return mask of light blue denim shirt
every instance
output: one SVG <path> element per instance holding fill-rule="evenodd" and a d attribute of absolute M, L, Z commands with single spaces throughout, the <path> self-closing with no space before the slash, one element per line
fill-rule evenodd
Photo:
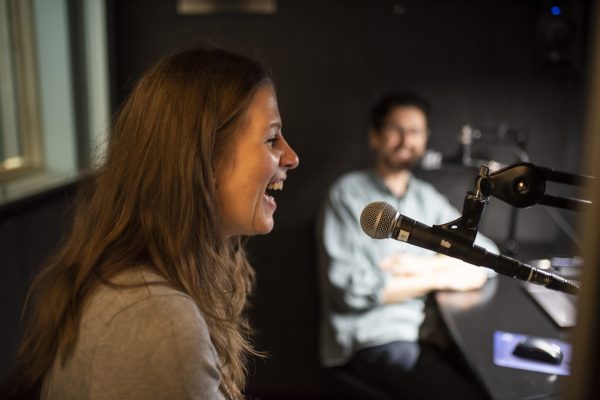
<path fill-rule="evenodd" d="M 431 185 L 411 175 L 406 194 L 399 198 L 393 195 L 374 171 L 359 171 L 346 174 L 337 180 L 330 189 L 321 214 L 318 230 L 320 251 L 319 274 L 322 307 L 321 312 L 320 355 L 321 363 L 325 366 L 336 366 L 345 364 L 357 350 L 398 340 L 413 341 L 418 339 L 419 328 L 424 318 L 424 296 L 393 304 L 382 304 L 382 289 L 392 276 L 379 268 L 380 261 L 395 254 L 432 255 L 432 251 L 394 240 L 374 240 L 363 232 L 359 223 L 360 214 L 366 205 L 375 201 L 384 201 L 392 205 L 402 214 L 428 225 L 440 224 L 452 221 L 460 216 L 460 212 L 450 204 L 448 200 Z M 478 234 L 476 243 L 497 254 L 498 250 L 492 241 Z"/>

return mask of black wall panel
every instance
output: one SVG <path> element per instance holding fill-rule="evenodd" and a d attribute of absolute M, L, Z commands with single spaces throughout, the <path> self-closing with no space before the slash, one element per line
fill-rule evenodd
<path fill-rule="evenodd" d="M 580 169 L 582 103 L 585 65 L 583 56 L 567 68 L 552 68 L 538 63 L 535 26 L 546 6 L 542 1 L 447 1 L 279 0 L 277 14 L 269 16 L 243 15 L 177 16 L 174 0 L 134 0 L 111 2 L 115 99 L 122 100 L 139 73 L 164 54 L 197 43 L 209 42 L 258 58 L 271 67 L 277 86 L 285 136 L 301 157 L 300 167 L 290 174 L 276 214 L 276 227 L 270 235 L 250 240 L 250 255 L 259 275 L 250 316 L 257 333 L 258 348 L 270 352 L 268 361 L 255 361 L 249 381 L 251 394 L 308 396 L 327 392 L 328 382 L 318 368 L 317 355 L 318 296 L 316 283 L 314 231 L 318 207 L 330 182 L 344 172 L 368 165 L 370 157 L 366 136 L 368 108 L 385 92 L 408 89 L 423 93 L 433 103 L 431 147 L 448 154 L 458 150 L 457 136 L 463 124 L 496 127 L 503 122 L 529 133 L 529 152 L 533 163 L 573 172 Z M 566 254 L 571 245 L 542 208 L 534 208 L 518 212 L 517 238 L 523 245 L 521 255 L 528 257 L 550 256 L 550 248 Z M 424 173 L 460 208 L 466 190 L 470 191 L 475 171 L 457 168 Z M 493 199 L 487 211 L 483 230 L 502 244 L 508 231 L 510 207 Z M 577 45 L 583 46 L 585 29 L 581 2 L 571 2 L 573 15 L 580 28 Z M 490 150 L 501 162 L 514 163 L 511 153 L 500 148 Z M 572 224 L 575 216 L 565 215 Z"/>
<path fill-rule="evenodd" d="M 393 0 L 279 0 L 276 15 L 244 15 L 178 16 L 175 0 L 112 0 L 108 2 L 113 109 L 117 108 L 141 72 L 163 55 L 191 45 L 209 42 L 255 57 L 271 67 L 276 83 L 286 138 L 301 157 L 300 167 L 291 173 L 279 198 L 275 229 L 270 235 L 251 239 L 248 250 L 259 277 L 250 312 L 258 348 L 270 353 L 268 360 L 252 362 L 249 391 L 264 398 L 282 394 L 284 398 L 328 397 L 330 383 L 318 368 L 317 353 L 318 296 L 316 278 L 314 231 L 316 214 L 327 187 L 341 173 L 368 165 L 370 157 L 366 136 L 368 108 L 385 92 L 414 89 L 429 98 L 433 106 L 430 147 L 449 155 L 458 150 L 457 136 L 464 123 L 494 128 L 503 123 L 528 132 L 531 162 L 557 169 L 578 172 L 581 160 L 581 131 L 584 99 L 586 11 L 588 0 L 562 2 L 577 31 L 572 63 L 557 66 L 540 63 L 538 23 L 550 1 Z M 67 222 L 62 216 L 69 203 L 63 199 L 50 203 L 41 202 L 24 214 L 4 215 L 0 223 L 0 237 L 3 241 L 3 300 L 2 326 L 15 326 L 26 279 L 49 251 Z M 520 258 L 565 255 L 572 251 L 571 244 L 541 206 L 519 212 L 517 238 L 523 246 Z M 474 170 L 452 169 L 419 173 L 432 181 L 460 208 L 466 191 L 471 189 Z M 510 208 L 493 199 L 486 212 L 483 231 L 502 244 L 507 232 Z M 487 151 L 507 164 L 514 161 L 510 152 L 496 146 Z M 3 343 L 9 355 L 16 342 L 16 330 L 7 330 Z M 577 223 L 574 214 L 563 213 L 570 223 Z"/>

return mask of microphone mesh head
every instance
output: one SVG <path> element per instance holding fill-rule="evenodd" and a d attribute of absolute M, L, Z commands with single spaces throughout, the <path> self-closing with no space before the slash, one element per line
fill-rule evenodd
<path fill-rule="evenodd" d="M 369 236 L 375 239 L 380 239 L 389 238 L 391 235 L 394 222 L 398 213 L 393 206 L 385 202 L 374 202 L 367 205 L 362 211 L 360 219 L 360 224 L 364 232 Z"/>

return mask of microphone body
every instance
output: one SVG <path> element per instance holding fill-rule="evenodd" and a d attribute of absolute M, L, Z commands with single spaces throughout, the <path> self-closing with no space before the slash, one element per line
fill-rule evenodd
<path fill-rule="evenodd" d="M 389 204 L 377 201 L 366 206 L 361 216 L 361 226 L 368 235 L 376 239 L 391 238 L 414 245 L 458 259 L 474 265 L 489 268 L 503 275 L 544 286 L 550 289 L 572 294 L 579 294 L 579 288 L 576 284 L 558 275 L 530 266 L 510 257 L 494 254 L 447 230 L 435 225 L 431 227 L 400 214 Z"/>

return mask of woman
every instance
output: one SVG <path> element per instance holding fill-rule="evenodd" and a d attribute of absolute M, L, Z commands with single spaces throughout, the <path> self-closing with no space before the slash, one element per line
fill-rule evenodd
<path fill-rule="evenodd" d="M 145 73 L 120 111 L 114 125 L 105 165 L 97 172 L 80 196 L 71 232 L 49 265 L 38 274 L 28 296 L 28 321 L 16 365 L 7 381 L 13 398 L 73 399 L 136 398 L 217 398 L 240 399 L 245 377 L 244 358 L 253 351 L 248 339 L 249 328 L 242 314 L 253 276 L 243 249 L 242 237 L 270 232 L 277 203 L 266 191 L 282 189 L 287 171 L 298 166 L 298 158 L 281 135 L 281 123 L 272 82 L 264 68 L 248 58 L 217 49 L 195 49 L 167 57 Z"/>

